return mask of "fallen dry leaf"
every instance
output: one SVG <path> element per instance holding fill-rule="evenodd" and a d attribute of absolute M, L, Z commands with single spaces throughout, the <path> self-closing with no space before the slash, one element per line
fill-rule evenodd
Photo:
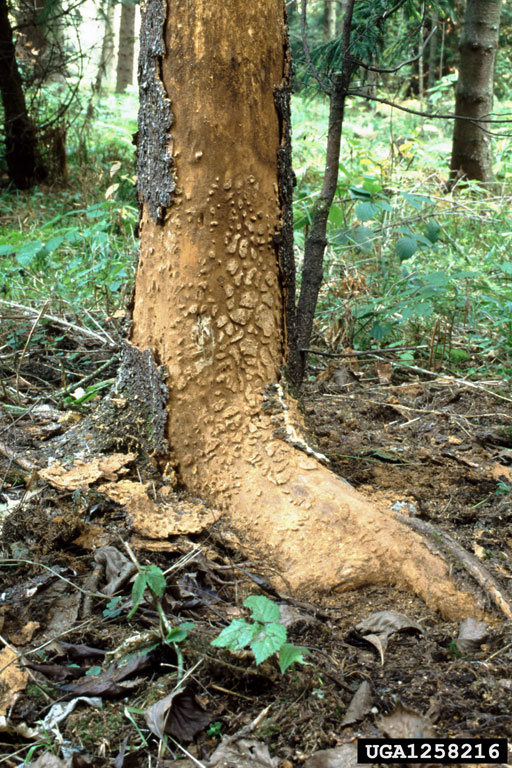
<path fill-rule="evenodd" d="M 464 620 L 460 623 L 458 636 L 456 642 L 457 647 L 461 652 L 465 652 L 478 650 L 481 645 L 488 639 L 488 624 L 469 617 Z"/>
<path fill-rule="evenodd" d="M 25 689 L 27 684 L 29 675 L 28 671 L 20 666 L 18 654 L 9 647 L 4 647 L 0 653 L 0 716 L 5 715 L 16 699 L 19 692 Z"/>
<path fill-rule="evenodd" d="M 434 737 L 434 730 L 430 720 L 414 710 L 400 703 L 391 714 L 380 717 L 376 724 L 380 731 L 386 736 L 390 738 L 416 738 L 421 739 Z"/>
<path fill-rule="evenodd" d="M 341 723 L 342 726 L 346 726 L 357 722 L 361 720 L 370 712 L 372 705 L 372 697 L 370 684 L 366 681 L 363 681 L 356 691 L 348 707 L 344 717 Z"/>
<path fill-rule="evenodd" d="M 211 716 L 199 706 L 193 693 L 190 688 L 184 688 L 173 692 L 147 709 L 144 716 L 147 724 L 150 729 L 158 738 L 162 739 L 166 733 L 172 736 L 179 741 L 191 742 L 194 736 L 208 725 L 211 720 Z"/>
<path fill-rule="evenodd" d="M 304 768 L 356 768 L 360 765 L 357 761 L 357 746 L 353 743 L 347 743 L 335 748 L 318 751 L 309 757 L 304 764 Z"/>
<path fill-rule="evenodd" d="M 279 762 L 279 758 L 271 758 L 269 751 L 268 746 L 262 742 L 250 739 L 242 739 L 235 741 L 230 741 L 229 737 L 222 741 L 211 757 L 208 763 L 208 768 L 221 768 L 235 766 L 238 768 L 277 768 Z"/>

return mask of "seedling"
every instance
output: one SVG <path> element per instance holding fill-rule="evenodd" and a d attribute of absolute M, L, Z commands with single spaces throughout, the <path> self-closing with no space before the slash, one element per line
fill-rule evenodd
<path fill-rule="evenodd" d="M 277 654 L 282 675 L 294 663 L 308 664 L 303 657 L 310 652 L 305 648 L 286 642 L 287 636 L 286 627 L 280 623 L 281 617 L 279 606 L 264 596 L 250 596 L 244 602 L 244 606 L 250 609 L 252 622 L 248 622 L 244 619 L 235 619 L 211 642 L 212 646 L 227 648 L 234 651 L 239 650 L 249 646 L 255 657 L 256 665 L 260 664 L 272 655 Z"/>

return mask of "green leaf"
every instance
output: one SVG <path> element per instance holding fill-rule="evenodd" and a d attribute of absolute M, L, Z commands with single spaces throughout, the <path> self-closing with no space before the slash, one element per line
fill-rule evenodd
<path fill-rule="evenodd" d="M 375 322 L 371 329 L 370 334 L 375 340 L 380 340 L 387 336 L 392 329 L 392 325 L 388 323 Z"/>
<path fill-rule="evenodd" d="M 260 631 L 261 625 L 256 625 L 250 624 L 243 619 L 236 619 L 217 636 L 210 644 L 216 647 L 223 647 L 234 651 L 242 649 L 248 645 L 256 634 Z"/>
<path fill-rule="evenodd" d="M 16 248 L 16 246 L 8 244 L 2 244 L 4 245 L 0 245 L 0 256 L 3 256 L 11 254 Z"/>
<path fill-rule="evenodd" d="M 103 669 L 99 666 L 92 666 L 85 672 L 86 676 L 95 676 L 101 674 L 102 670 Z"/>
<path fill-rule="evenodd" d="M 133 606 L 131 610 L 128 615 L 128 618 L 130 618 L 134 615 L 138 608 L 142 600 L 145 589 L 147 584 L 145 574 L 142 570 L 136 577 L 132 587 L 132 596 Z"/>
<path fill-rule="evenodd" d="M 371 201 L 372 197 L 372 193 L 365 189 L 361 187 L 350 186 L 349 190 L 350 198 L 366 201 Z"/>
<path fill-rule="evenodd" d="M 181 642 L 186 639 L 190 630 L 194 629 L 195 625 L 194 622 L 183 622 L 171 630 L 166 637 L 165 640 L 168 644 L 172 642 L 177 643 Z"/>
<path fill-rule="evenodd" d="M 304 656 L 310 653 L 308 649 L 288 643 L 284 643 L 281 648 L 279 654 L 279 663 L 281 674 L 284 674 L 291 665 L 295 663 L 308 664 L 304 659 Z"/>
<path fill-rule="evenodd" d="M 431 220 L 427 222 L 424 232 L 425 237 L 432 243 L 436 243 L 439 239 L 441 231 L 439 224 L 435 220 Z"/>
<path fill-rule="evenodd" d="M 19 264 L 24 267 L 29 267 L 33 261 L 41 251 L 43 248 L 43 242 L 39 240 L 24 245 L 16 251 L 16 258 Z"/>
<path fill-rule="evenodd" d="M 508 261 L 503 261 L 500 265 L 501 270 L 506 274 L 511 275 L 512 275 L 512 262 Z"/>
<path fill-rule="evenodd" d="M 152 592 L 158 597 L 162 596 L 166 587 L 166 582 L 165 577 L 161 569 L 153 564 L 141 569 L 144 573 L 147 585 Z"/>
<path fill-rule="evenodd" d="M 425 275 L 425 279 L 432 285 L 438 287 L 445 287 L 450 283 L 450 279 L 445 272 L 440 271 L 438 272 L 433 272 Z"/>
<path fill-rule="evenodd" d="M 250 644 L 250 647 L 254 654 L 256 663 L 258 665 L 275 653 L 279 651 L 283 644 L 286 640 L 287 634 L 286 628 L 280 624 L 269 623 L 264 626 Z"/>
<path fill-rule="evenodd" d="M 374 233 L 372 229 L 363 226 L 359 226 L 347 233 L 349 240 L 364 252 L 368 254 L 372 252 L 373 246 Z"/>
<path fill-rule="evenodd" d="M 279 622 L 281 617 L 279 606 L 274 602 L 268 598 L 262 595 L 253 595 L 244 600 L 244 606 L 250 609 L 254 620 L 262 623 L 273 622 Z"/>
<path fill-rule="evenodd" d="M 330 209 L 328 218 L 330 223 L 332 223 L 335 227 L 339 228 L 343 226 L 345 219 L 342 209 L 336 205 L 332 205 Z"/>
<path fill-rule="evenodd" d="M 362 202 L 357 205 L 356 210 L 356 214 L 357 218 L 361 221 L 366 221 L 370 220 L 374 218 L 378 215 L 379 211 L 379 207 L 372 202 Z"/>
<path fill-rule="evenodd" d="M 106 607 L 103 611 L 103 616 L 106 618 L 113 618 L 117 616 L 121 613 L 121 609 L 118 605 L 122 602 L 122 598 L 120 596 L 116 596 L 107 603 Z"/>
<path fill-rule="evenodd" d="M 417 250 L 417 242 L 415 238 L 411 237 L 403 237 L 398 239 L 395 248 L 397 254 L 401 262 L 402 262 L 412 257 Z"/>

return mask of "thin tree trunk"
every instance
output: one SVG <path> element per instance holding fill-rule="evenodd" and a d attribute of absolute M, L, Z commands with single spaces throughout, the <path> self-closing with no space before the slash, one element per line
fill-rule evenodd
<path fill-rule="evenodd" d="M 432 107 L 430 92 L 436 82 L 436 66 L 438 42 L 438 31 L 435 31 L 432 36 L 429 45 L 429 57 L 428 70 L 427 89 L 428 93 L 427 98 L 427 110 L 430 111 Z M 433 29 L 439 25 L 439 11 L 435 10 L 432 16 L 431 27 Z"/>
<path fill-rule="evenodd" d="M 0 0 L 0 88 L 4 110 L 6 160 L 10 180 L 20 189 L 27 189 L 44 178 L 46 174 L 38 155 L 37 137 L 34 126 L 28 114 L 22 83 L 16 60 L 11 26 L 8 15 L 6 0 Z"/>
<path fill-rule="evenodd" d="M 104 32 L 99 62 L 93 90 L 96 94 L 100 94 L 103 87 L 109 87 L 111 83 L 114 59 L 114 24 L 115 6 L 113 0 L 106 0 L 106 8 L 104 12 Z"/>
<path fill-rule="evenodd" d="M 460 52 L 460 67 L 456 93 L 455 113 L 469 119 L 455 120 L 450 171 L 452 180 L 462 177 L 473 179 L 486 183 L 493 182 L 491 146 L 489 138 L 485 131 L 490 127 L 489 123 L 479 122 L 479 118 L 490 117 L 493 106 L 493 84 L 496 53 L 498 44 L 501 8 L 501 0 L 467 0 L 466 9 L 459 48 Z"/>
<path fill-rule="evenodd" d="M 336 24 L 337 20 L 336 7 L 336 0 L 324 0 L 323 32 L 324 42 L 327 42 L 336 37 Z"/>
<path fill-rule="evenodd" d="M 305 244 L 301 289 L 297 309 L 297 339 L 299 350 L 308 348 L 311 336 L 315 311 L 319 292 L 323 277 L 323 259 L 327 242 L 326 235 L 328 215 L 334 198 L 338 179 L 339 167 L 340 147 L 346 95 L 355 66 L 348 60 L 354 0 L 349 0 L 343 19 L 342 45 L 343 59 L 341 72 L 333 77 L 330 98 L 329 122 L 324 177 L 321 191 L 313 207 L 311 228 Z M 305 355 L 301 354 L 299 369 L 291 372 L 293 380 L 300 384 L 303 378 L 305 369 Z"/>
<path fill-rule="evenodd" d="M 123 1 L 121 7 L 121 13 L 119 31 L 119 36 L 118 59 L 117 64 L 116 93 L 123 93 L 129 85 L 133 85 L 134 61 L 135 37 L 135 3 L 128 0 Z"/>

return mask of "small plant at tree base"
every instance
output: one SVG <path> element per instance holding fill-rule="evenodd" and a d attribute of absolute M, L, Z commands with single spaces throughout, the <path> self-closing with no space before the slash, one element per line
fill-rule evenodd
<path fill-rule="evenodd" d="M 310 652 L 305 648 L 286 642 L 287 636 L 286 627 L 280 623 L 281 616 L 279 606 L 264 596 L 252 596 L 247 598 L 243 605 L 251 610 L 252 623 L 242 619 L 235 619 L 211 642 L 212 646 L 226 648 L 235 651 L 249 646 L 254 654 L 257 666 L 274 654 L 278 654 L 280 670 L 283 675 L 294 662 L 308 664 L 303 657 Z"/>
<path fill-rule="evenodd" d="M 172 644 L 177 656 L 177 669 L 178 681 L 183 675 L 183 656 L 178 644 L 186 639 L 190 630 L 195 626 L 193 622 L 184 622 L 175 627 L 171 625 L 162 606 L 160 598 L 163 596 L 166 586 L 165 573 L 157 566 L 152 564 L 147 566 L 139 566 L 139 572 L 133 584 L 132 591 L 133 607 L 128 615 L 129 619 L 135 614 L 142 600 L 146 587 L 149 591 L 160 619 L 160 630 L 165 643 Z"/>

